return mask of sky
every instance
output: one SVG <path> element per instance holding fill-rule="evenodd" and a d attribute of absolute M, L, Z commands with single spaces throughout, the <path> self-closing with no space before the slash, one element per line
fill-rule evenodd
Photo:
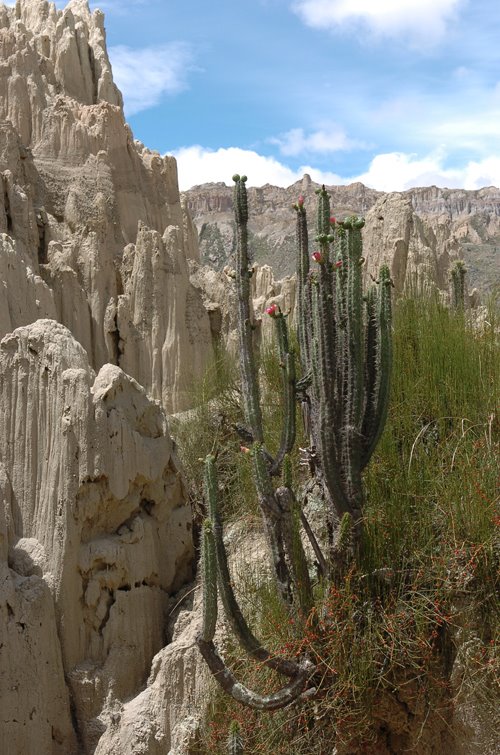
<path fill-rule="evenodd" d="M 89 4 L 105 11 L 108 46 L 115 79 L 124 96 L 125 114 L 135 136 L 148 147 L 177 157 L 180 189 L 211 181 L 230 183 L 233 173 L 247 174 L 249 185 L 290 185 L 307 173 L 316 181 L 339 185 L 359 181 L 378 190 L 393 191 L 434 184 L 442 187 L 471 189 L 500 184 L 500 3 L 495 0 L 102 0 Z"/>

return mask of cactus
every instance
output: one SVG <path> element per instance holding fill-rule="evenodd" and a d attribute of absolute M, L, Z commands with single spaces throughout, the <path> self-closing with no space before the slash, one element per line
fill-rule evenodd
<path fill-rule="evenodd" d="M 251 631 L 243 615 L 233 592 L 223 539 L 222 522 L 218 512 L 217 478 L 214 457 L 210 455 L 205 459 L 205 494 L 208 502 L 209 516 L 203 526 L 202 555 L 203 617 L 201 630 L 197 638 L 197 644 L 214 677 L 223 689 L 241 704 L 260 710 L 275 710 L 286 706 L 298 698 L 302 693 L 314 670 L 311 663 L 305 658 L 295 662 L 273 656 L 258 640 Z M 217 617 L 217 584 L 225 612 L 230 625 L 242 646 L 251 656 L 290 679 L 289 683 L 272 695 L 262 696 L 239 683 L 220 656 L 213 641 Z"/>
<path fill-rule="evenodd" d="M 243 755 L 244 753 L 243 742 L 241 734 L 241 728 L 239 724 L 236 720 L 233 720 L 230 725 L 227 743 L 227 751 L 228 755 Z"/>
<path fill-rule="evenodd" d="M 451 271 L 451 299 L 452 307 L 456 310 L 463 311 L 465 307 L 465 281 L 466 269 L 462 260 L 457 260 Z"/>
<path fill-rule="evenodd" d="M 319 251 L 313 255 L 317 269 L 311 273 L 304 245 L 299 244 L 298 255 L 299 278 L 298 319 L 303 331 L 302 345 L 310 355 L 310 364 L 302 363 L 303 370 L 310 369 L 312 373 L 311 407 L 312 433 L 321 471 L 330 502 L 339 519 L 346 513 L 352 516 L 356 537 L 359 541 L 363 502 L 362 472 L 370 459 L 382 432 L 387 414 L 391 365 L 391 281 L 388 267 L 382 267 L 378 283 L 373 285 L 364 298 L 362 288 L 362 218 L 350 217 L 340 223 L 330 216 L 329 196 L 324 186 L 318 192 L 317 236 Z M 297 206 L 297 237 L 302 241 L 307 235 L 306 211 L 303 206 Z"/>
<path fill-rule="evenodd" d="M 318 191 L 317 237 L 319 248 L 312 256 L 317 270 L 311 271 L 308 243 L 307 217 L 302 196 L 295 206 L 297 217 L 298 276 L 297 311 L 302 380 L 296 381 L 295 356 L 289 345 L 287 319 L 276 304 L 266 311 L 274 320 L 281 367 L 284 417 L 279 450 L 274 459 L 265 447 L 258 377 L 253 341 L 247 223 L 248 211 L 245 177 L 235 176 L 234 206 L 237 234 L 236 284 L 243 409 L 247 427 L 235 426 L 239 433 L 251 446 L 254 480 L 272 559 L 278 592 L 289 609 L 296 604 L 306 617 L 312 609 L 312 590 L 300 529 L 300 524 L 309 538 L 323 575 L 339 577 L 347 562 L 347 554 L 359 548 L 363 505 L 362 474 L 372 455 L 384 426 L 387 414 L 391 365 L 391 281 L 388 267 L 381 267 L 379 278 L 364 297 L 362 286 L 362 218 L 350 217 L 340 223 L 330 216 L 329 196 L 324 186 Z M 209 517 L 203 528 L 202 571 L 204 594 L 203 627 L 198 639 L 199 649 L 221 687 L 242 703 L 258 709 L 274 710 L 298 699 L 312 682 L 315 670 L 306 658 L 293 661 L 270 655 L 250 630 L 233 593 L 218 508 L 218 487 L 214 456 L 205 459 L 205 491 Z M 290 457 L 295 441 L 296 400 L 300 396 L 307 434 L 311 440 L 311 470 L 319 477 L 332 513 L 336 512 L 340 526 L 328 561 L 324 556 L 294 491 Z M 216 650 L 213 640 L 217 613 L 217 586 L 228 622 L 246 653 L 290 679 L 289 683 L 273 695 L 263 697 L 238 683 Z M 282 472 L 282 484 L 276 487 L 273 479 Z"/>
<path fill-rule="evenodd" d="M 288 552 L 284 537 L 290 530 L 292 513 L 289 507 L 282 508 L 283 501 L 277 499 L 271 479 L 280 471 L 285 455 L 291 451 L 295 442 L 295 354 L 290 350 L 286 318 L 275 304 L 268 312 L 275 322 L 280 359 L 283 371 L 284 417 L 280 448 L 274 460 L 269 463 L 269 455 L 263 444 L 263 429 L 259 387 L 254 349 L 251 316 L 250 279 L 251 274 L 248 248 L 246 176 L 235 175 L 234 205 L 237 234 L 236 261 L 236 289 L 238 305 L 238 334 L 240 351 L 242 392 L 245 417 L 253 443 L 252 452 L 255 484 L 273 562 L 279 593 L 284 601 L 290 603 L 292 598 L 292 579 L 289 564 L 293 564 L 296 559 L 305 560 L 302 545 L 297 544 L 296 553 Z"/>

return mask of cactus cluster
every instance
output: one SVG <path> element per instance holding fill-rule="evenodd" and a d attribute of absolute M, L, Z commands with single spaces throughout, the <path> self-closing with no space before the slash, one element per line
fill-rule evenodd
<path fill-rule="evenodd" d="M 248 210 L 246 178 L 235 174 L 234 207 L 237 234 L 235 279 L 238 305 L 238 328 L 242 397 L 246 426 L 238 428 L 241 435 L 251 446 L 253 476 L 272 559 L 278 592 L 286 606 L 294 606 L 306 617 L 312 609 L 312 587 L 301 535 L 301 525 L 310 541 L 323 575 L 334 575 L 332 565 L 341 561 L 343 552 L 360 541 L 363 501 L 362 474 L 379 440 L 387 415 L 391 361 L 391 281 L 388 267 L 383 267 L 367 294 L 363 295 L 362 218 L 351 217 L 340 222 L 330 216 L 329 196 L 324 187 L 318 191 L 317 236 L 318 250 L 309 256 L 307 219 L 303 196 L 295 206 L 297 219 L 298 279 L 297 323 L 302 377 L 296 380 L 296 356 L 290 346 L 287 318 L 274 304 L 266 312 L 274 320 L 282 374 L 283 425 L 279 450 L 274 458 L 265 447 L 257 364 L 254 347 L 250 286 L 251 269 L 248 248 Z M 289 704 L 314 684 L 314 670 L 306 657 L 291 661 L 271 656 L 250 630 L 238 605 L 231 582 L 218 507 L 218 490 L 215 457 L 205 459 L 205 493 L 209 515 L 203 527 L 202 568 L 204 591 L 203 625 L 198 640 L 199 648 L 217 681 L 233 698 L 256 709 L 275 709 Z M 302 413 L 311 446 L 312 470 L 339 522 L 337 540 L 329 558 L 325 557 L 309 525 L 294 490 L 289 456 L 295 444 L 297 399 L 301 401 Z M 214 639 L 218 604 L 217 593 L 233 631 L 246 653 L 290 679 L 278 693 L 264 697 L 238 683 L 216 650 Z"/>
<path fill-rule="evenodd" d="M 359 530 L 363 506 L 362 473 L 370 459 L 382 432 L 387 414 L 392 355 L 391 344 L 391 278 L 387 265 L 381 268 L 378 281 L 374 281 L 367 293 L 363 296 L 362 218 L 352 217 L 339 221 L 330 216 L 329 196 L 324 186 L 318 192 L 317 227 L 316 241 L 320 249 L 310 257 L 308 250 L 307 214 L 303 202 L 296 203 L 298 254 L 298 328 L 303 375 L 310 375 L 311 432 L 324 482 L 331 503 L 339 518 L 348 513 Z"/>

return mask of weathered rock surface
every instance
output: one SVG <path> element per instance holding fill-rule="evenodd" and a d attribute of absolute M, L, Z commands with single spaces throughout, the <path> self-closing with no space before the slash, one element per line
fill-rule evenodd
<path fill-rule="evenodd" d="M 104 709 L 135 694 L 149 675 L 151 660 L 164 644 L 164 613 L 169 596 L 191 577 L 192 556 L 191 519 L 163 408 L 149 399 L 142 387 L 115 365 L 105 365 L 95 377 L 86 353 L 64 326 L 51 320 L 40 320 L 5 337 L 0 344 L 0 456 L 2 460 L 0 530 L 0 611 L 3 615 L 0 660 L 2 710 L 10 713 L 0 721 L 0 741 L 8 743 L 7 755 L 74 752 L 77 738 L 85 753 L 92 752 L 104 727 L 100 719 Z M 69 717 L 71 699 L 76 732 Z M 48 744 L 41 749 L 40 737 Z"/>
<path fill-rule="evenodd" d="M 14 10 L 0 5 L 0 181 L 0 233 L 0 273 L 8 297 L 0 316 L 0 336 L 39 317 L 53 317 L 67 326 L 86 350 L 95 369 L 108 362 L 122 365 L 171 411 L 187 406 L 186 390 L 191 377 L 200 374 L 212 354 L 209 319 L 194 288 L 190 287 L 186 260 L 199 258 L 196 233 L 179 196 L 175 159 L 149 151 L 134 139 L 124 120 L 121 96 L 114 84 L 106 47 L 102 12 L 90 12 L 86 0 L 72 0 L 62 12 L 44 0 L 19 0 Z M 156 288 L 154 302 L 150 301 L 149 288 L 153 274 Z M 140 339 L 142 354 L 135 351 Z"/>
<path fill-rule="evenodd" d="M 500 190 L 494 187 L 473 191 L 440 189 L 435 187 L 412 189 L 404 193 L 382 194 L 356 183 L 349 186 L 327 187 L 331 195 L 332 214 L 340 218 L 353 213 L 366 216 L 367 222 L 364 233 L 367 268 L 372 273 L 382 259 L 390 263 L 398 289 L 422 279 L 447 290 L 450 263 L 460 257 L 465 260 L 469 273 L 469 288 L 477 287 L 484 294 L 500 283 Z M 314 247 L 316 198 L 314 192 L 318 186 L 307 175 L 302 180 L 287 189 L 267 185 L 259 189 L 249 188 L 249 239 L 256 264 L 271 264 L 276 278 L 291 275 L 295 269 L 294 213 L 291 207 L 301 193 L 305 198 L 310 218 L 311 251 Z M 234 225 L 232 213 L 232 188 L 220 183 L 194 187 L 184 195 L 199 232 L 201 261 L 221 271 L 226 264 L 231 265 L 234 248 Z"/>

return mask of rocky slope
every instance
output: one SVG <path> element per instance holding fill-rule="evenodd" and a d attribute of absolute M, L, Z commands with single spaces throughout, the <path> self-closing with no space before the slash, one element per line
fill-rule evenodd
<path fill-rule="evenodd" d="M 469 273 L 469 289 L 476 287 L 484 295 L 500 282 L 500 190 L 492 187 L 474 191 L 439 189 L 435 187 L 415 189 L 402 193 L 382 194 L 357 183 L 349 186 L 328 187 L 331 194 L 333 215 L 340 217 L 353 213 L 366 215 L 367 223 L 364 233 L 368 272 L 375 272 L 382 258 L 390 262 L 396 286 L 401 289 L 419 277 L 433 281 L 440 289 L 447 289 L 449 262 L 458 258 L 465 259 Z M 300 193 L 305 197 L 310 217 L 314 218 L 316 184 L 307 176 L 287 189 L 270 186 L 249 190 L 250 222 L 250 239 L 256 264 L 270 264 L 277 278 L 293 274 L 295 266 L 294 214 L 291 207 Z M 232 216 L 232 189 L 223 183 L 198 186 L 186 192 L 187 203 L 199 232 L 202 263 L 221 269 L 231 260 L 231 251 L 234 247 L 234 228 Z M 310 222 L 312 246 L 314 233 L 314 222 Z"/>

